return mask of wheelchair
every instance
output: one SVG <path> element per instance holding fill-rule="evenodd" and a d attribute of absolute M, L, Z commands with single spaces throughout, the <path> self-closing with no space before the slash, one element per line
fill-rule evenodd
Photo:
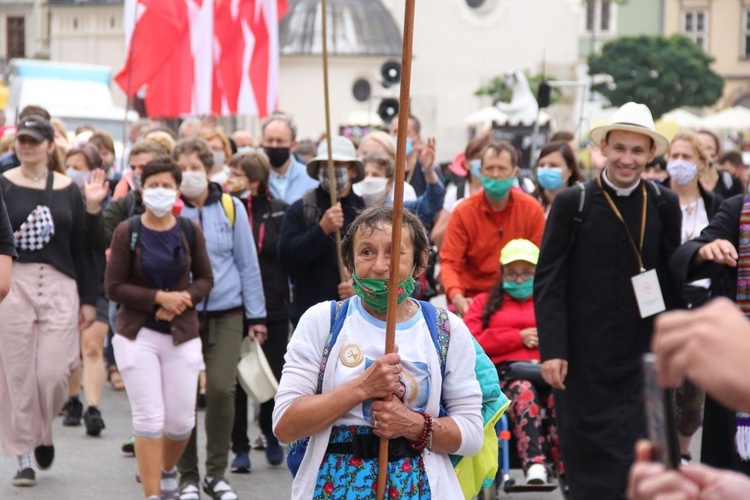
<path fill-rule="evenodd" d="M 563 474 L 559 474 L 554 462 L 550 457 L 549 449 L 550 445 L 548 437 L 544 449 L 546 457 L 545 466 L 548 471 L 548 484 L 518 484 L 510 475 L 511 468 L 522 468 L 522 464 L 516 453 L 516 443 L 509 426 L 509 420 L 507 415 L 503 414 L 495 426 L 498 437 L 498 471 L 492 486 L 482 490 L 477 498 L 483 500 L 494 500 L 503 494 L 537 492 L 552 492 L 559 486 L 565 500 L 569 499 L 568 488 Z"/>

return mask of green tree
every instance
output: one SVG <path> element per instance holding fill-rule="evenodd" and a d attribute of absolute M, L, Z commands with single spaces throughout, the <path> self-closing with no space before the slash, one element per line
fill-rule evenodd
<path fill-rule="evenodd" d="M 631 101 L 647 104 L 656 120 L 670 110 L 684 106 L 708 106 L 714 104 L 722 95 L 724 80 L 710 69 L 713 57 L 705 53 L 701 47 L 682 35 L 675 35 L 670 37 L 652 36 L 624 37 L 605 43 L 601 54 L 588 56 L 589 75 L 603 74 L 612 76 L 612 82 L 594 85 L 593 90 L 602 93 L 615 107 Z"/>
<path fill-rule="evenodd" d="M 502 75 L 493 77 L 487 84 L 481 86 L 473 92 L 475 96 L 490 96 L 494 105 L 500 102 L 510 102 L 512 97 L 512 89 L 504 84 Z M 537 95 L 539 84 L 543 81 L 553 81 L 556 79 L 548 75 L 538 73 L 534 75 L 530 75 L 528 71 L 524 71 L 533 95 Z M 554 104 L 560 100 L 562 94 L 560 88 L 552 88 L 550 94 L 550 105 Z"/>

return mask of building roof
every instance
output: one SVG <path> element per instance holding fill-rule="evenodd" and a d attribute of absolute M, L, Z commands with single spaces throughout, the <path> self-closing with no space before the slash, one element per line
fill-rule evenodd
<path fill-rule="evenodd" d="M 349 55 L 377 55 L 400 56 L 402 48 L 402 39 L 401 32 L 391 14 L 379 0 L 327 0 L 328 38 L 328 54 Z M 320 0 L 290 0 L 289 11 L 280 24 L 279 32 L 280 50 L 281 55 L 322 54 L 322 9 Z"/>

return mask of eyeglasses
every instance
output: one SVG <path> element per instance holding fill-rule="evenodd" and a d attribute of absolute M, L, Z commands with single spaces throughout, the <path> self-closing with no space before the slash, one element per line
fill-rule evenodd
<path fill-rule="evenodd" d="M 511 281 L 518 281 L 519 277 L 526 281 L 534 278 L 535 272 L 526 272 L 518 273 L 514 271 L 506 271 L 502 274 L 504 278 Z"/>

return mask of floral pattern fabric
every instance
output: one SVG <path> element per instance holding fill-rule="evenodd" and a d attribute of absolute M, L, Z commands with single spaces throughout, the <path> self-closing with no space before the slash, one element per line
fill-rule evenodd
<path fill-rule="evenodd" d="M 321 464 L 313 497 L 317 500 L 357 500 L 372 499 L 376 498 L 378 463 L 377 458 L 369 459 L 355 458 L 351 455 L 326 453 Z M 390 500 L 426 500 L 432 498 L 422 456 L 406 458 L 388 463 L 388 474 L 385 497 Z M 363 434 L 372 432 L 370 426 L 333 426 L 330 438 L 331 444 L 351 441 L 353 434 Z"/>
<path fill-rule="evenodd" d="M 512 402 L 507 411 L 517 443 L 517 450 L 525 471 L 532 464 L 545 464 L 545 447 L 547 447 L 559 474 L 564 474 L 564 467 L 560 454 L 560 448 L 553 397 L 551 389 L 539 390 L 527 380 L 500 381 L 503 391 Z M 547 418 L 543 419 L 543 409 L 547 410 Z M 549 436 L 548 442 L 545 436 Z"/>

